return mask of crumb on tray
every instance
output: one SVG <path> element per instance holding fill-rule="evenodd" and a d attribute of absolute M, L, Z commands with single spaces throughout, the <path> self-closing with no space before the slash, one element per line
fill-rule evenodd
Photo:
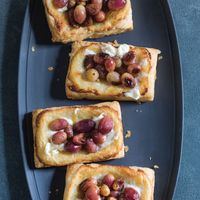
<path fill-rule="evenodd" d="M 159 169 L 159 166 L 158 165 L 154 165 L 153 168 L 155 169 Z"/>
<path fill-rule="evenodd" d="M 129 148 L 128 146 L 124 146 L 124 151 L 127 152 L 128 152 Z"/>
<path fill-rule="evenodd" d="M 130 138 L 132 134 L 133 133 L 129 130 L 127 130 L 126 133 L 125 138 Z"/>
<path fill-rule="evenodd" d="M 54 69 L 54 67 L 53 66 L 49 66 L 48 69 L 48 71 L 53 71 Z"/>

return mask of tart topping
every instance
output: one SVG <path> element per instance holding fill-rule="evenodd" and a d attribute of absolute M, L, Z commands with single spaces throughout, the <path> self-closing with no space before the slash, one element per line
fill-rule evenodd
<path fill-rule="evenodd" d="M 126 184 L 125 181 L 121 178 L 115 178 L 112 174 L 108 174 L 103 177 L 103 179 L 99 178 L 97 179 L 92 177 L 85 180 L 81 183 L 79 188 L 83 200 L 92 200 L 97 199 L 97 200 L 101 199 L 106 200 L 139 200 L 140 198 L 140 190 L 138 193 L 138 187 L 133 184 L 134 185 Z"/>
<path fill-rule="evenodd" d="M 56 133 L 55 133 L 52 138 L 52 142 L 55 144 L 60 144 L 64 143 L 67 139 L 67 134 L 65 132 L 61 131 L 60 131 Z"/>
<path fill-rule="evenodd" d="M 125 5 L 126 4 L 126 0 L 109 0 L 108 3 L 108 7 L 109 9 L 114 11 L 122 9 Z"/>
<path fill-rule="evenodd" d="M 68 125 L 68 124 L 67 120 L 63 119 L 57 119 L 53 121 L 49 124 L 49 126 L 50 130 L 54 131 L 58 131 L 63 129 L 67 127 Z"/>
<path fill-rule="evenodd" d="M 136 57 L 136 50 L 130 49 L 129 45 L 125 44 L 119 45 L 117 48 L 110 44 L 102 44 L 101 48 L 101 52 L 95 54 L 87 54 L 84 60 L 85 76 L 87 80 L 92 82 L 99 81 L 107 81 L 108 84 L 116 85 L 130 89 L 121 94 L 123 95 L 137 100 L 144 94 L 142 92 L 140 95 L 140 86 L 139 84 L 141 79 L 144 75 L 148 77 L 148 73 L 143 72 L 144 65 L 141 61 L 145 61 L 145 65 L 149 65 L 147 58 L 140 58 Z M 89 48 L 85 50 L 91 51 Z"/>
<path fill-rule="evenodd" d="M 53 5 L 57 8 L 62 8 L 66 6 L 68 2 L 68 0 L 53 0 Z"/>
<path fill-rule="evenodd" d="M 122 85 L 124 85 L 126 87 L 134 88 L 136 84 L 136 82 L 133 76 L 129 73 L 124 73 L 123 75 L 122 73 L 121 79 Z"/>
<path fill-rule="evenodd" d="M 74 13 L 74 20 L 79 24 L 81 24 L 85 21 L 86 17 L 86 10 L 84 6 L 80 4 L 81 5 L 77 5 L 74 10 L 73 15 Z"/>
<path fill-rule="evenodd" d="M 84 119 L 79 121 L 72 125 L 71 125 L 64 119 L 56 119 L 49 123 L 50 134 L 49 134 L 48 151 L 48 155 L 52 147 L 52 151 L 54 150 L 58 152 L 58 150 L 61 151 L 65 151 L 73 153 L 76 153 L 82 150 L 87 152 L 89 153 L 93 153 L 97 152 L 100 148 L 104 148 L 106 145 L 110 144 L 110 140 L 111 142 L 113 138 L 113 128 L 114 126 L 112 118 L 108 116 L 104 116 L 103 112 L 99 117 L 95 117 L 92 119 Z M 60 150 L 60 145 L 62 145 L 62 147 Z M 53 146 L 49 146 L 49 144 L 52 145 Z M 109 137 L 112 136 L 112 139 Z M 57 148 L 59 145 L 59 149 Z"/>
<path fill-rule="evenodd" d="M 78 27 L 83 26 L 89 26 L 93 25 L 94 22 L 99 23 L 104 22 L 106 18 L 106 15 L 109 10 L 114 11 L 122 9 L 126 4 L 126 0 L 89 0 L 91 1 L 85 0 L 52 0 L 53 6 L 60 12 L 67 12 L 70 25 Z"/>
<path fill-rule="evenodd" d="M 98 80 L 99 76 L 99 73 L 96 69 L 92 68 L 90 70 L 89 68 L 86 72 L 86 76 L 87 80 L 94 82 Z"/>

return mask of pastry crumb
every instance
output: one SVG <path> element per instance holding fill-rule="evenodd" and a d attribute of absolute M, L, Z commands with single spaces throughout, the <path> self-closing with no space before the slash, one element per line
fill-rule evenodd
<path fill-rule="evenodd" d="M 54 69 L 54 67 L 53 66 L 49 66 L 48 69 L 48 71 L 53 71 Z"/>
<path fill-rule="evenodd" d="M 34 46 L 32 46 L 31 50 L 33 51 L 31 52 L 35 52 L 35 50 L 36 50 Z"/>
<path fill-rule="evenodd" d="M 163 58 L 163 56 L 161 54 L 158 58 L 158 60 L 162 60 Z"/>
<path fill-rule="evenodd" d="M 152 160 L 152 157 L 149 157 L 149 160 Z"/>
<path fill-rule="evenodd" d="M 50 191 L 47 193 L 51 194 L 51 191 Z"/>
<path fill-rule="evenodd" d="M 159 169 L 159 166 L 158 165 L 154 165 L 153 168 L 155 169 Z"/>
<path fill-rule="evenodd" d="M 129 147 L 128 146 L 124 146 L 124 151 L 127 152 L 129 151 Z"/>
<path fill-rule="evenodd" d="M 136 108 L 136 112 L 139 112 L 138 108 L 137 110 Z"/>
<path fill-rule="evenodd" d="M 140 110 L 140 113 L 142 113 L 142 110 Z"/>
<path fill-rule="evenodd" d="M 127 130 L 126 133 L 125 138 L 130 138 L 132 134 L 133 133 L 129 130 Z"/>
<path fill-rule="evenodd" d="M 60 190 L 58 189 L 54 190 L 57 192 Z"/>

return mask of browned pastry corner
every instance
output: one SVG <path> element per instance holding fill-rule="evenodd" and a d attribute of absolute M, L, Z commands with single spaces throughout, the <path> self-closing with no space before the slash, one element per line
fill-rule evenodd
<path fill-rule="evenodd" d="M 33 122 L 32 120 L 34 139 L 34 149 L 35 167 L 40 168 L 40 167 L 63 166 L 75 163 L 85 163 L 120 158 L 124 156 L 123 131 L 120 106 L 118 102 L 107 102 L 93 105 L 81 106 L 72 106 L 58 107 L 43 109 L 39 109 L 33 112 Z"/>
<path fill-rule="evenodd" d="M 126 199 L 133 199 L 134 195 L 134 199 L 147 200 L 154 200 L 154 185 L 155 179 L 154 170 L 147 168 L 137 167 L 113 166 L 109 165 L 89 164 L 85 165 L 81 164 L 70 165 L 67 169 L 66 178 L 66 182 L 63 200 L 79 199 L 83 199 L 83 198 L 88 196 L 93 195 L 94 199 L 97 199 L 96 196 L 107 197 L 106 200 L 116 195 L 121 196 L 125 195 L 125 197 L 130 196 Z M 95 196 L 95 186 L 98 195 Z"/>
<path fill-rule="evenodd" d="M 160 53 L 160 50 L 150 48 L 138 47 L 132 45 L 113 43 L 91 42 L 82 41 L 73 43 L 72 47 L 72 51 L 70 55 L 70 61 L 68 69 L 68 73 L 66 79 L 66 94 L 69 99 L 92 99 L 109 100 L 132 101 L 137 101 L 142 102 L 149 101 L 153 101 L 154 97 L 156 74 L 157 58 Z M 112 66 L 114 60 L 115 69 L 105 68 L 107 67 Z M 117 66 L 118 61 L 122 63 L 120 67 Z M 101 59 L 104 59 L 104 64 L 101 63 Z M 85 59 L 89 59 L 92 58 L 89 62 Z M 115 84 L 110 81 L 116 81 Z M 106 67 L 106 62 L 108 63 Z"/>

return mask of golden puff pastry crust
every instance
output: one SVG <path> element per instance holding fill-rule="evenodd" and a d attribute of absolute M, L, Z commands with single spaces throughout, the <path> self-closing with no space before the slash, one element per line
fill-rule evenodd
<path fill-rule="evenodd" d="M 75 163 L 85 163 L 97 161 L 107 160 L 124 157 L 123 129 L 122 124 L 121 113 L 120 106 L 118 102 L 106 102 L 93 105 L 77 106 L 53 107 L 55 108 L 39 109 L 34 111 L 33 114 L 32 127 L 33 125 L 34 147 L 34 155 L 35 167 L 37 168 L 55 166 L 63 166 Z M 100 149 L 95 153 L 86 153 L 85 151 L 81 151 L 78 153 L 71 153 L 63 151 L 54 151 L 54 146 L 49 151 L 49 142 L 50 138 L 48 135 L 49 130 L 48 126 L 51 121 L 60 118 L 64 118 L 71 119 L 75 123 L 80 120 L 90 118 L 97 117 L 102 113 L 109 116 L 113 119 L 114 125 L 114 136 L 110 143 Z"/>
<path fill-rule="evenodd" d="M 99 179 L 108 174 L 112 174 L 117 178 L 121 178 L 128 184 L 134 184 L 136 187 L 141 189 L 140 196 L 140 200 L 153 200 L 154 198 L 154 193 L 155 175 L 153 170 L 149 168 L 137 167 L 133 166 L 129 167 L 125 166 L 113 166 L 109 165 L 91 164 L 76 164 L 68 166 L 66 176 L 66 183 L 64 192 L 64 196 L 63 200 L 65 200 L 78 199 L 79 195 L 79 187 L 80 183 L 86 179 L 91 177 Z"/>
<path fill-rule="evenodd" d="M 132 101 L 137 101 L 142 102 L 149 101 L 153 101 L 154 96 L 156 73 L 157 60 L 160 50 L 151 48 L 138 47 L 129 45 L 129 51 L 133 51 L 135 52 L 138 63 L 145 61 L 145 65 L 139 74 L 138 81 L 138 85 L 139 97 L 132 96 L 133 90 L 130 89 L 121 85 L 113 85 L 105 81 L 101 81 L 91 82 L 86 79 L 84 75 L 85 71 L 83 64 L 87 51 L 97 53 L 101 52 L 102 47 L 108 44 L 117 48 L 121 45 L 117 43 L 113 43 L 91 42 L 82 41 L 73 43 L 69 66 L 68 69 L 68 73 L 66 79 L 66 94 L 68 98 L 73 99 L 94 99 L 109 100 Z"/>
<path fill-rule="evenodd" d="M 66 43 L 72 41 L 78 41 L 83 40 L 87 38 L 98 38 L 103 37 L 108 35 L 117 34 L 129 31 L 133 29 L 132 11 L 131 6 L 131 1 L 127 0 L 125 7 L 117 11 L 110 11 L 105 15 L 107 16 L 105 21 L 100 23 L 94 23 L 93 25 L 86 27 L 82 27 L 76 28 L 72 27 L 69 23 L 68 18 L 65 12 L 59 12 L 53 5 L 52 0 L 43 0 L 43 2 L 49 27 L 52 34 L 52 41 L 55 42 L 59 42 Z"/>

